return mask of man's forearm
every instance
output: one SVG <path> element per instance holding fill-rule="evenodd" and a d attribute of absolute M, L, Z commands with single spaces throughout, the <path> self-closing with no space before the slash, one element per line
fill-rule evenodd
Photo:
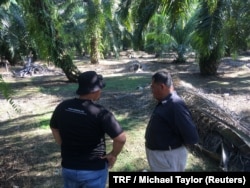
<path fill-rule="evenodd" d="M 111 152 L 112 155 L 117 156 L 121 151 L 126 141 L 125 133 L 123 133 L 117 137 L 113 140 L 113 148 Z"/>
<path fill-rule="evenodd" d="M 58 129 L 51 128 L 53 136 L 57 144 L 61 145 L 62 142 L 60 134 Z"/>

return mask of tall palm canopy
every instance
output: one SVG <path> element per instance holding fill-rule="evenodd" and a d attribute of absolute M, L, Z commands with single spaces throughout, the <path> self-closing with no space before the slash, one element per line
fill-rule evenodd
<path fill-rule="evenodd" d="M 249 14 L 250 2 L 247 0 L 238 1 L 234 0 L 187 0 L 183 1 L 163 0 L 140 0 L 136 1 L 126 0 L 72 0 L 68 1 L 64 0 L 2 0 L 0 3 L 0 19 L 2 24 L 0 26 L 0 41 L 1 55 L 7 57 L 11 64 L 15 64 L 20 58 L 31 50 L 35 52 L 40 59 L 48 59 L 63 70 L 69 80 L 75 82 L 79 71 L 72 61 L 75 55 L 89 54 L 91 64 L 98 64 L 100 59 L 115 53 L 115 58 L 119 58 L 119 51 L 130 48 L 136 50 L 146 50 L 151 53 L 162 54 L 166 53 L 170 50 L 176 53 L 176 63 L 185 62 L 186 52 L 191 51 L 196 52 L 200 69 L 200 73 L 204 75 L 212 75 L 216 74 L 220 59 L 226 54 L 236 53 L 240 50 L 246 50 L 249 46 Z"/>

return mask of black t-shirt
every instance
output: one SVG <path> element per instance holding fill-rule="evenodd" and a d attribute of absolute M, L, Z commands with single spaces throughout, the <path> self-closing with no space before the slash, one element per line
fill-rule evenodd
<path fill-rule="evenodd" d="M 153 112 L 151 116 L 150 120 L 146 129 L 145 137 L 146 141 L 146 147 L 153 150 L 168 150 L 170 145 L 172 147 L 177 147 L 186 144 L 193 144 L 197 143 L 199 138 L 197 130 L 195 125 L 192 119 L 191 114 L 188 109 L 183 100 L 178 96 L 176 92 L 172 92 L 171 94 L 167 96 L 164 100 L 158 103 Z"/>
<path fill-rule="evenodd" d="M 61 150 L 62 162 L 62 166 L 66 168 L 72 169 L 85 170 L 96 170 L 105 168 L 106 160 L 99 158 L 106 154 L 105 136 L 106 134 L 112 138 L 116 137 L 123 132 L 121 127 L 115 118 L 113 114 L 102 106 L 93 102 L 89 100 L 83 100 L 75 98 L 75 99 L 66 100 L 58 105 L 53 113 L 50 121 L 50 125 L 52 128 L 59 129 L 60 135 L 62 139 Z"/>

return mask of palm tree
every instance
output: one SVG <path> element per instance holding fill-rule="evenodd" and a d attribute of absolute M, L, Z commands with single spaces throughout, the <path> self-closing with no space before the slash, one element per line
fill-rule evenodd
<path fill-rule="evenodd" d="M 66 49 L 63 38 L 60 31 L 60 23 L 54 15 L 54 10 L 55 5 L 51 1 L 45 0 L 24 0 L 19 3 L 24 7 L 26 20 L 27 22 L 29 32 L 36 44 L 38 50 L 41 57 L 45 58 L 49 57 L 53 61 L 56 66 L 62 68 L 62 69 L 69 81 L 73 82 L 77 82 L 77 76 L 81 73 L 78 69 L 74 64 L 70 55 Z"/>
<path fill-rule="evenodd" d="M 146 30 L 148 25 L 155 14 L 165 15 L 168 21 L 167 29 L 168 32 L 160 34 L 161 38 L 170 37 L 178 54 L 177 61 L 183 61 L 183 56 L 189 41 L 189 35 L 190 29 L 187 33 L 188 22 L 185 19 L 189 18 L 188 12 L 193 4 L 198 3 L 200 4 L 197 14 L 197 26 L 196 24 L 192 45 L 198 53 L 200 69 L 202 74 L 215 74 L 218 67 L 220 57 L 224 54 L 225 46 L 229 49 L 238 49 L 234 45 L 235 41 L 241 41 L 238 46 L 246 45 L 243 40 L 248 36 L 249 25 L 247 21 L 249 17 L 249 11 L 243 7 L 243 3 L 238 3 L 234 0 L 208 1 L 191 0 L 187 1 L 157 0 L 156 1 L 144 0 L 133 1 L 129 0 L 121 0 L 119 14 L 120 20 L 116 15 L 114 7 L 117 1 L 107 0 L 103 1 L 95 0 L 74 1 L 50 0 L 15 0 L 25 9 L 21 15 L 25 14 L 25 22 L 28 32 L 23 36 L 31 36 L 30 42 L 33 47 L 37 48 L 40 56 L 44 58 L 50 57 L 57 67 L 61 67 L 70 81 L 76 81 L 76 77 L 79 73 L 77 67 L 73 64 L 71 56 L 73 46 L 80 53 L 83 48 L 91 54 L 91 64 L 98 64 L 103 52 L 106 53 L 110 50 L 117 52 L 126 41 L 128 47 L 131 39 L 134 49 L 144 50 L 145 46 L 145 36 L 150 36 Z M 231 23 L 240 23 L 243 29 L 238 28 L 236 36 L 243 36 L 234 39 L 227 35 L 228 40 L 224 40 L 226 35 L 226 28 L 236 28 L 236 25 Z M 234 11 L 228 14 L 225 8 L 232 10 L 232 8 L 238 8 L 244 17 L 243 21 L 232 19 L 229 23 L 227 18 L 235 18 L 231 16 Z M 248 8 L 249 2 L 245 1 Z M 236 29 L 231 29 L 230 31 L 236 31 Z M 14 30 L 22 31 L 19 28 Z M 188 35 L 184 37 L 183 33 Z M 114 40 L 115 36 L 118 40 Z"/>
<path fill-rule="evenodd" d="M 187 19 L 178 18 L 180 19 L 178 20 L 177 20 L 175 25 L 171 28 L 167 27 L 171 24 L 169 21 L 169 17 L 164 14 L 156 14 L 154 15 L 149 23 L 148 28 L 145 33 L 146 39 L 146 48 L 150 47 L 155 49 L 156 54 L 160 54 L 167 51 L 172 51 L 176 53 L 176 59 L 172 62 L 179 63 L 185 63 L 186 59 L 185 54 L 189 51 L 191 50 L 190 39 L 191 41 L 191 35 L 193 31 L 193 26 L 195 18 L 191 12 Z"/>
<path fill-rule="evenodd" d="M 60 1 L 57 5 L 44 1 L 43 4 L 47 4 L 50 9 L 44 16 L 40 15 L 40 17 L 44 17 L 50 15 L 51 19 L 42 20 L 48 24 L 42 23 L 48 26 L 48 31 L 52 28 L 56 28 L 57 38 L 60 34 L 60 42 L 62 46 L 58 46 L 66 52 L 73 51 L 68 47 L 73 45 L 78 51 L 79 54 L 82 49 L 82 46 L 87 53 L 90 53 L 90 58 L 91 64 L 98 64 L 99 60 L 102 56 L 104 41 L 103 39 L 107 40 L 112 41 L 110 44 L 115 51 L 117 48 L 116 40 L 113 39 L 114 35 L 114 30 L 113 26 L 115 26 L 113 20 L 114 10 L 113 5 L 114 7 L 115 2 L 111 1 L 87 0 L 83 1 L 78 1 Z M 56 32 L 54 32 L 49 34 L 52 38 L 56 38 L 52 34 Z M 36 14 L 35 11 L 29 11 L 30 14 Z M 51 11 L 57 12 L 57 17 L 52 16 L 56 14 Z M 62 69 L 68 73 L 66 73 L 69 77 L 69 71 Z M 26 8 L 29 9 L 30 5 L 26 3 L 27 4 Z M 104 37 L 104 33 L 112 33 L 105 35 Z M 40 41 L 39 44 L 40 45 L 42 41 Z M 74 69 L 76 68 L 70 67 Z"/>
<path fill-rule="evenodd" d="M 227 6 L 226 10 L 226 14 L 227 20 L 224 25 L 223 29 L 225 34 L 226 42 L 226 55 L 230 56 L 232 53 L 237 54 L 238 54 L 239 50 L 243 51 L 247 50 L 250 38 L 250 31 L 249 33 L 250 27 L 249 21 L 250 19 L 250 1 L 248 0 L 244 0 L 240 1 L 230 1 L 232 2 L 231 6 Z"/>
<path fill-rule="evenodd" d="M 8 0 L 5 0 L 0 2 L 0 23 L 1 21 L 0 30 L 0 58 L 2 61 L 2 56 L 6 56 L 4 57 L 12 64 L 14 64 L 16 57 L 17 59 L 18 52 L 20 52 L 22 48 L 22 44 L 24 44 L 27 40 L 26 36 L 27 36 L 24 28 L 24 24 L 22 19 L 20 16 L 20 9 L 17 4 L 16 4 L 12 2 L 8 2 Z M 2 75 L 0 75 L 0 92 L 3 97 L 7 100 L 16 111 L 20 111 L 12 99 L 11 96 L 11 91 L 8 84 L 6 83 L 2 77 Z M 18 36 L 22 36 L 23 37 L 18 37 Z"/>
<path fill-rule="evenodd" d="M 98 64 L 100 59 L 105 55 L 103 53 L 107 54 L 108 50 L 116 52 L 116 56 L 118 56 L 118 50 L 120 43 L 119 37 L 121 32 L 119 28 L 119 23 L 115 16 L 116 15 L 115 10 L 115 6 L 117 2 L 113 0 L 106 0 L 102 1 L 98 0 L 88 0 L 86 4 L 86 28 L 85 38 L 89 39 L 90 52 L 91 64 Z"/>
<path fill-rule="evenodd" d="M 193 4 L 192 3 L 197 1 L 195 0 L 183 1 L 161 0 L 157 0 L 153 1 L 149 0 L 145 0 L 133 1 L 133 2 L 125 0 L 122 0 L 121 3 L 124 7 L 120 14 L 123 15 L 123 18 L 127 17 L 127 18 L 131 15 L 134 24 L 133 33 L 133 47 L 136 49 L 144 50 L 144 39 L 143 35 L 146 28 L 154 14 L 159 13 L 163 13 L 167 15 L 168 17 L 169 22 L 169 26 L 168 26 L 170 30 L 172 29 L 180 18 L 185 18 L 188 11 Z M 129 8 L 131 8 L 131 13 L 129 12 Z"/>
<path fill-rule="evenodd" d="M 216 1 L 210 1 L 206 0 L 201 2 L 197 14 L 197 23 L 194 35 L 193 36 L 193 46 L 196 50 L 198 54 L 198 59 L 200 71 L 201 75 L 215 75 L 219 66 L 221 57 L 224 55 L 225 49 L 225 39 L 223 33 L 223 23 L 225 17 L 224 12 L 225 8 L 225 4 L 224 0 Z"/>
<path fill-rule="evenodd" d="M 150 53 L 155 53 L 155 57 L 159 57 L 162 56 L 163 52 L 167 52 L 170 47 L 169 45 L 173 40 L 169 33 L 167 29 L 167 19 L 165 14 L 155 14 L 149 23 L 145 32 L 145 51 L 149 52 Z"/>
<path fill-rule="evenodd" d="M 174 53 L 175 51 L 177 55 L 177 56 L 175 60 L 172 62 L 177 63 L 185 63 L 186 61 L 186 56 L 185 56 L 188 51 L 191 51 L 191 46 L 190 44 L 191 36 L 193 29 L 193 20 L 191 19 L 189 19 L 187 23 L 181 20 L 178 21 L 174 28 L 170 32 L 173 39 L 173 42 L 171 43 L 171 47 Z"/>
<path fill-rule="evenodd" d="M 25 49 L 25 47 L 29 46 L 29 42 L 30 40 L 28 36 L 27 32 L 25 28 L 25 23 L 22 17 L 22 11 L 19 5 L 15 3 L 11 2 L 6 2 L 8 3 L 2 3 L 0 6 L 0 20 L 2 24 L 0 26 L 0 54 L 1 56 L 5 56 L 12 65 L 14 65 L 19 58 L 19 54 L 22 53 L 26 53 L 24 49 Z"/>
<path fill-rule="evenodd" d="M 234 0 L 222 0 L 218 1 L 202 0 L 179 1 L 163 0 L 149 1 L 151 0 L 144 0 L 133 2 L 124 0 L 122 4 L 132 8 L 131 14 L 134 19 L 134 48 L 143 50 L 144 46 L 144 36 L 145 29 L 153 15 L 157 12 L 164 13 L 168 16 L 169 24 L 169 31 L 173 31 L 172 34 L 176 39 L 177 45 L 182 43 L 185 41 L 178 41 L 180 36 L 177 31 L 181 31 L 179 20 L 185 20 L 188 16 L 188 12 L 192 6 L 198 4 L 197 14 L 195 17 L 197 23 L 192 26 L 195 30 L 192 36 L 192 46 L 197 52 L 200 70 L 200 73 L 204 75 L 215 75 L 219 66 L 221 57 L 225 54 L 225 49 L 238 49 L 243 43 L 246 49 L 247 44 L 246 39 L 249 35 L 249 25 L 247 20 L 249 19 L 249 1 L 245 0 L 241 2 Z M 228 17 L 228 10 L 233 10 L 239 6 L 237 5 L 242 5 L 240 11 L 237 15 L 242 15 L 242 21 L 238 21 L 237 26 L 232 27 L 232 18 L 230 23 Z M 124 9 L 123 17 L 129 16 L 129 10 L 126 6 Z M 232 29 L 233 35 L 227 35 L 231 32 L 226 31 L 226 27 Z M 181 58 L 183 51 L 180 50 L 179 57 Z M 240 41 L 237 46 L 235 41 Z M 242 28 L 238 26 L 244 26 Z"/>
<path fill-rule="evenodd" d="M 87 1 L 87 17 L 86 24 L 88 27 L 88 31 L 86 34 L 88 35 L 90 43 L 90 48 L 91 52 L 90 56 L 91 60 L 91 64 L 99 64 L 100 53 L 99 50 L 99 46 L 101 39 L 101 27 L 103 18 L 102 15 L 101 5 L 99 0 L 91 0 Z"/>
<path fill-rule="evenodd" d="M 59 10 L 61 12 L 59 16 L 61 21 L 61 25 L 63 25 L 63 35 L 70 47 L 76 48 L 79 54 L 83 51 L 88 54 L 90 54 L 90 58 L 91 64 L 99 64 L 99 59 L 103 57 L 110 50 L 117 52 L 118 47 L 118 40 L 113 39 L 119 34 L 118 26 L 115 20 L 115 12 L 114 8 L 115 2 L 113 1 L 85 0 L 87 1 L 77 1 L 63 2 Z"/>
<path fill-rule="evenodd" d="M 133 38 L 133 45 L 134 49 L 139 50 L 144 50 L 144 47 L 143 32 L 152 17 L 156 12 L 160 5 L 160 1 L 158 0 L 154 1 L 148 0 L 141 0 L 133 4 L 132 9 L 132 13 L 131 13 L 134 25 Z"/>

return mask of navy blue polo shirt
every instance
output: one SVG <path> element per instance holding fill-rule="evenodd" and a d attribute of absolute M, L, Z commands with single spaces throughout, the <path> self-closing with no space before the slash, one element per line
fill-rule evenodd
<path fill-rule="evenodd" d="M 123 131 L 121 127 L 115 118 L 113 114 L 102 106 L 93 102 L 90 100 L 83 100 L 75 98 L 64 101 L 58 105 L 52 115 L 50 122 L 50 126 L 53 128 L 58 129 L 62 140 L 61 148 L 62 166 L 65 168 L 80 170 L 95 170 L 104 169 L 106 164 L 106 159 L 102 159 L 100 158 L 106 154 L 105 134 L 109 135 L 111 138 L 115 138 Z"/>
<path fill-rule="evenodd" d="M 184 144 L 193 144 L 197 143 L 199 138 L 198 134 L 197 129 L 192 119 L 191 114 L 183 100 L 179 97 L 175 91 L 170 94 L 163 100 L 157 104 L 152 114 L 149 122 L 146 129 L 145 137 L 146 143 L 146 147 L 152 150 L 169 150 L 169 145 L 173 148 L 179 147 Z"/>

